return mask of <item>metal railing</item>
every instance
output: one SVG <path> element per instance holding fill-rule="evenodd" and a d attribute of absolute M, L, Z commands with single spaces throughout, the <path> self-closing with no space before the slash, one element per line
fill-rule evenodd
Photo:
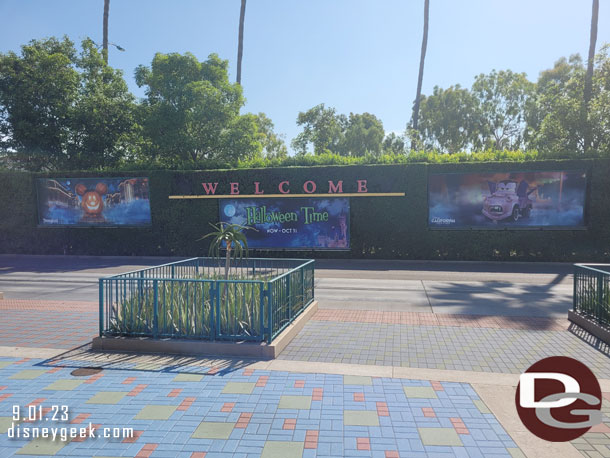
<path fill-rule="evenodd" d="M 585 316 L 603 327 L 610 329 L 610 265 L 594 264 L 587 265 L 581 264 L 576 264 L 574 274 L 573 311 L 579 314 Z"/>
<path fill-rule="evenodd" d="M 248 341 L 271 341 L 314 301 L 314 261 L 291 259 L 272 259 L 250 258 L 231 262 L 230 270 L 226 271 L 224 259 L 198 257 L 99 279 L 99 336 L 143 336 L 157 338 L 183 338 L 207 340 Z"/>

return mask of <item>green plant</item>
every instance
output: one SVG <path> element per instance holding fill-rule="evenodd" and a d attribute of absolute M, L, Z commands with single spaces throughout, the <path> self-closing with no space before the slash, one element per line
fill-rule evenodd
<path fill-rule="evenodd" d="M 224 243 L 226 245 L 225 266 L 225 272 L 224 277 L 226 281 L 229 275 L 230 267 L 231 251 L 235 259 L 239 258 L 243 258 L 244 253 L 248 258 L 248 246 L 246 237 L 243 230 L 257 230 L 251 227 L 235 224 L 221 222 L 216 225 L 209 223 L 216 230 L 202 237 L 200 240 L 210 237 L 213 237 L 209 250 L 209 255 L 220 259 L 220 252 Z"/>

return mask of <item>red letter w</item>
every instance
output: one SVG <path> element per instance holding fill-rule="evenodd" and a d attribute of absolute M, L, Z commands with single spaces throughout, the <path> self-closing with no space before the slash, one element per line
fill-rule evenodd
<path fill-rule="evenodd" d="M 207 195 L 211 194 L 215 194 L 217 187 L 218 183 L 202 183 L 202 185 Z"/>

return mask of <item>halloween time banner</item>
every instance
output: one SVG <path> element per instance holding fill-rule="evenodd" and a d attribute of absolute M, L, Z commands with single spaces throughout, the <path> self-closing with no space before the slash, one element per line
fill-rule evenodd
<path fill-rule="evenodd" d="M 247 226 L 255 229 L 245 231 L 249 248 L 272 249 L 328 249 L 332 250 L 349 249 L 350 245 L 349 215 L 350 211 L 349 198 L 317 198 L 265 199 L 220 199 L 220 221 Z"/>
<path fill-rule="evenodd" d="M 525 228 L 529 227 L 570 228 L 585 226 L 584 214 L 586 195 L 586 173 L 582 171 L 539 171 L 534 172 L 485 173 L 471 174 L 452 173 L 448 174 L 433 174 L 429 176 L 429 227 L 449 229 L 488 228 Z"/>
<path fill-rule="evenodd" d="M 151 224 L 151 218 L 149 196 L 149 178 L 141 177 L 136 178 L 45 178 L 37 179 L 38 204 L 38 217 L 40 226 L 143 226 Z"/>

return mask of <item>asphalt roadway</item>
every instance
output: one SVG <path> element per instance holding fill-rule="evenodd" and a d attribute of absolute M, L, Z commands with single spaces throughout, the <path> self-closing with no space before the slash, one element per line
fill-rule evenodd
<path fill-rule="evenodd" d="M 396 311 L 481 315 L 565 317 L 572 304 L 572 265 L 557 263 L 516 263 L 482 262 L 342 260 L 317 260 L 316 265 L 316 283 L 315 294 L 321 308 L 338 309 Z M 0 255 L 0 289 L 6 298 L 23 299 L 86 301 L 96 301 L 98 297 L 98 278 L 104 276 L 173 261 L 182 258 Z"/>

